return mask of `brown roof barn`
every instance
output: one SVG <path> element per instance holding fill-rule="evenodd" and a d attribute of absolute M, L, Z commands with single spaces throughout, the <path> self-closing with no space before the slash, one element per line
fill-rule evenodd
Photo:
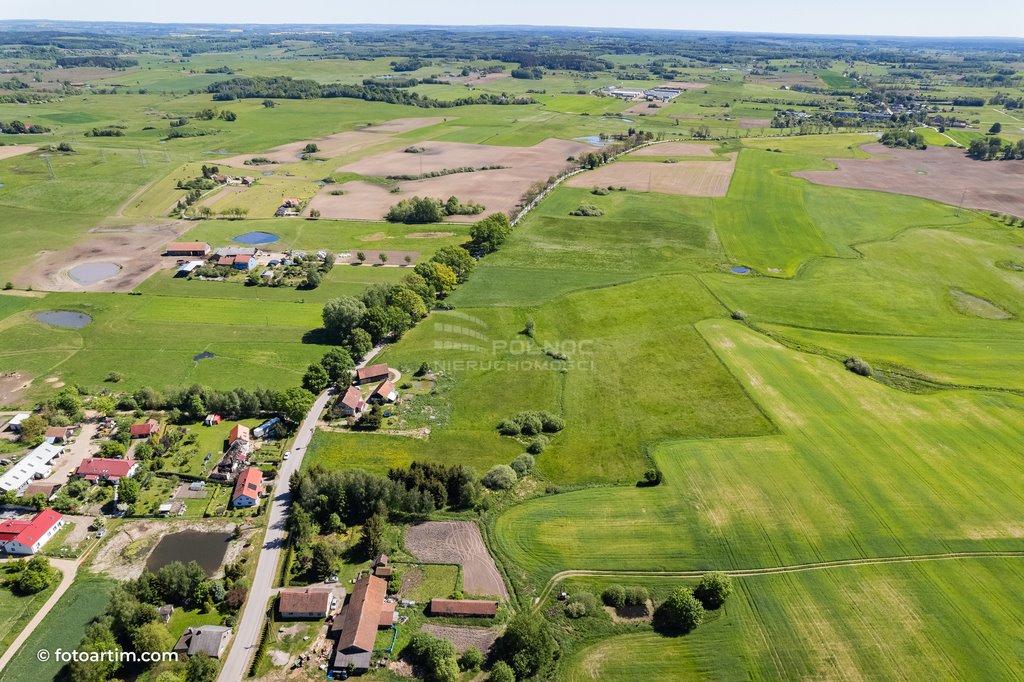
<path fill-rule="evenodd" d="M 281 591 L 278 606 L 279 614 L 284 618 L 298 618 L 323 619 L 328 615 L 333 594 L 332 589 L 305 588 L 307 589 L 286 589 Z"/>
<path fill-rule="evenodd" d="M 370 659 L 375 645 L 377 631 L 380 625 L 387 583 L 383 580 L 374 576 L 365 576 L 356 581 L 353 591 L 333 629 L 340 630 L 333 666 L 334 670 L 344 670 L 351 664 L 358 670 L 365 670 L 369 668 Z"/>
<path fill-rule="evenodd" d="M 389 368 L 387 364 L 383 363 L 373 365 L 356 370 L 356 383 L 358 384 L 386 380 L 389 378 Z"/>
<path fill-rule="evenodd" d="M 492 617 L 496 615 L 498 602 L 493 600 L 468 600 L 442 599 L 436 598 L 431 600 L 430 613 L 434 615 L 475 617 Z"/>

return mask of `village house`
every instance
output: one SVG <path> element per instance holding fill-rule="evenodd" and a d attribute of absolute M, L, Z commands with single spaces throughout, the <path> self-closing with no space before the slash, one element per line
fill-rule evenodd
<path fill-rule="evenodd" d="M 76 475 L 92 483 L 101 482 L 117 483 L 123 478 L 133 477 L 138 470 L 138 461 L 131 459 L 85 458 L 75 471 Z"/>
<path fill-rule="evenodd" d="M 236 443 L 241 444 L 243 450 L 247 452 L 251 441 L 251 433 L 249 427 L 243 424 L 236 424 L 229 432 L 227 440 L 229 448 L 235 447 Z"/>
<path fill-rule="evenodd" d="M 226 649 L 232 633 L 231 628 L 222 626 L 206 625 L 202 626 L 189 626 L 175 644 L 172 650 L 177 653 L 192 656 L 202 653 L 213 658 L 219 659 Z"/>
<path fill-rule="evenodd" d="M 43 443 L 24 456 L 9 469 L 0 476 L 0 491 L 13 491 L 20 496 L 24 494 L 25 490 L 32 481 L 44 479 L 53 473 L 52 462 L 63 453 L 63 447 L 52 443 Z"/>
<path fill-rule="evenodd" d="M 142 424 L 133 424 L 130 428 L 130 432 L 131 438 L 148 438 L 159 433 L 160 430 L 159 423 L 156 419 L 151 418 Z"/>
<path fill-rule="evenodd" d="M 398 393 L 393 383 L 389 380 L 385 380 L 376 387 L 368 399 L 368 402 L 375 404 L 394 403 L 397 399 Z"/>
<path fill-rule="evenodd" d="M 250 466 L 243 470 L 237 478 L 231 500 L 232 506 L 236 508 L 249 508 L 258 505 L 260 496 L 263 491 L 263 474 L 260 469 Z"/>
<path fill-rule="evenodd" d="M 281 591 L 278 606 L 278 610 L 281 617 L 287 619 L 318 620 L 324 619 L 329 615 L 333 599 L 333 590 L 327 589 L 306 588 L 304 589 L 285 589 Z"/>
<path fill-rule="evenodd" d="M 234 269 L 246 271 L 253 269 L 256 265 L 256 260 L 254 256 L 240 255 L 233 256 L 231 266 Z"/>
<path fill-rule="evenodd" d="M 362 410 L 365 404 L 358 388 L 354 386 L 349 386 L 343 396 L 339 398 L 336 404 L 335 409 L 341 416 L 350 417 L 358 415 Z"/>
<path fill-rule="evenodd" d="M 206 257 L 210 252 L 211 248 L 209 244 L 204 242 L 173 242 L 166 246 L 165 256 L 191 257 Z"/>
<path fill-rule="evenodd" d="M 383 579 L 368 575 L 357 580 L 352 592 L 341 613 L 335 620 L 330 629 L 330 634 L 338 638 L 331 667 L 335 674 L 349 670 L 349 666 L 357 673 L 365 672 L 369 669 L 378 629 L 382 627 L 389 627 L 393 624 L 395 615 L 394 603 L 389 603 L 386 609 L 384 601 L 387 583 Z"/>
<path fill-rule="evenodd" d="M 355 383 L 358 385 L 369 383 L 384 381 L 389 378 L 389 368 L 387 364 L 381 363 L 365 367 L 357 370 Z"/>
<path fill-rule="evenodd" d="M 497 612 L 498 602 L 493 600 L 444 599 L 436 598 L 431 600 L 430 609 L 430 615 L 436 615 L 458 617 L 494 617 Z"/>
<path fill-rule="evenodd" d="M 67 426 L 69 427 L 49 427 L 45 433 L 45 440 L 47 443 L 58 444 L 63 444 L 70 440 L 74 432 L 74 427 Z"/>
<path fill-rule="evenodd" d="M 32 555 L 39 551 L 64 525 L 63 515 L 51 509 L 44 509 L 30 520 L 9 520 L 0 522 L 0 546 L 6 553 L 14 555 Z"/>

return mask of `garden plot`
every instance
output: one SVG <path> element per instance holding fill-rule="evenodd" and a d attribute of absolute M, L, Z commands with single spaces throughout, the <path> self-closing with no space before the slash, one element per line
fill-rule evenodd
<path fill-rule="evenodd" d="M 316 156 L 333 157 L 358 151 L 381 144 L 389 140 L 395 135 L 424 127 L 442 123 L 444 119 L 436 117 L 398 119 L 365 127 L 361 129 L 333 134 L 323 138 L 293 142 L 275 147 L 268 151 L 260 153 L 242 154 L 219 160 L 219 165 L 258 169 L 267 169 L 279 164 L 293 163 L 299 161 L 304 147 L 311 142 L 316 144 L 320 148 Z M 274 163 L 246 165 L 244 162 L 256 157 L 268 159 Z"/>
<path fill-rule="evenodd" d="M 506 601 L 509 596 L 502 577 L 484 544 L 478 526 L 471 522 L 427 522 L 412 526 L 407 530 L 405 544 L 409 552 L 422 562 L 461 564 L 463 572 L 463 590 L 467 595 L 496 596 Z"/>
<path fill-rule="evenodd" d="M 873 190 L 918 196 L 950 204 L 962 203 L 966 207 L 997 211 L 1024 217 L 1024 194 L 1020 191 L 1024 183 L 1024 161 L 977 161 L 967 158 L 962 149 L 931 147 L 925 150 L 907 150 L 891 149 L 879 144 L 870 144 L 862 148 L 876 157 L 867 159 L 831 159 L 839 168 L 833 171 L 804 171 L 793 174 L 818 184 Z"/>
<path fill-rule="evenodd" d="M 640 192 L 656 192 L 684 196 L 725 196 L 735 167 L 736 153 L 725 156 L 727 160 L 715 161 L 688 161 L 676 163 L 638 162 L 609 164 L 571 178 L 566 185 L 581 188 L 612 186 Z"/>
<path fill-rule="evenodd" d="M 444 199 L 454 195 L 465 204 L 473 200 L 487 208 L 481 216 L 454 216 L 450 219 L 457 222 L 474 222 L 487 215 L 513 210 L 532 183 L 545 180 L 565 169 L 567 158 L 591 150 L 586 144 L 562 140 L 549 139 L 531 147 L 509 147 L 446 142 L 430 142 L 421 144 L 422 152 L 411 153 L 400 150 L 378 154 L 342 167 L 336 171 L 377 177 L 414 176 L 460 168 L 503 167 L 398 182 L 398 191 L 389 191 L 386 187 L 363 182 L 350 182 L 340 187 L 346 194 L 334 196 L 329 193 L 337 187 L 322 191 L 310 204 L 310 208 L 320 210 L 323 218 L 371 220 L 381 220 L 389 208 L 404 198 L 416 196 Z"/>

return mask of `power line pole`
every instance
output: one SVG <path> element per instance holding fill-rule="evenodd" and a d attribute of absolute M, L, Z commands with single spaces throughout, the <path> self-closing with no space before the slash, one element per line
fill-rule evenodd
<path fill-rule="evenodd" d="M 960 217 L 960 215 L 967 189 L 963 190 L 963 191 L 955 213 L 955 217 Z"/>
<path fill-rule="evenodd" d="M 55 180 L 56 178 L 54 170 L 53 170 L 49 155 L 43 156 L 48 172 L 50 180 Z"/>
<path fill-rule="evenodd" d="M 143 151 L 141 148 L 137 148 L 140 164 L 143 168 L 147 166 L 147 162 L 143 153 Z"/>

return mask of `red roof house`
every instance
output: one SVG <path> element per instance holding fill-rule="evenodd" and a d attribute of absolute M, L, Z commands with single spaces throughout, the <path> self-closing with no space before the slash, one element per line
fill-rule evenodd
<path fill-rule="evenodd" d="M 57 532 L 65 524 L 62 515 L 51 509 L 44 509 L 30 521 L 22 520 L 11 520 L 0 522 L 0 545 L 8 554 L 30 555 L 39 551 Z"/>
<path fill-rule="evenodd" d="M 229 431 L 228 440 L 229 445 L 238 440 L 249 441 L 251 440 L 249 427 L 243 424 L 237 424 Z"/>
<path fill-rule="evenodd" d="M 132 477 L 138 469 L 138 463 L 136 459 L 85 458 L 76 470 L 76 474 L 91 482 L 103 481 L 116 482 L 123 478 Z"/>
<path fill-rule="evenodd" d="M 385 380 L 378 385 L 367 400 L 372 403 L 389 403 L 393 402 L 397 399 L 398 395 L 397 391 L 393 383 L 389 380 Z"/>
<path fill-rule="evenodd" d="M 232 505 L 236 508 L 253 507 L 258 504 L 260 495 L 263 489 L 263 475 L 262 471 L 254 467 L 248 467 L 239 474 L 232 496 Z"/>
<path fill-rule="evenodd" d="M 133 424 L 130 429 L 130 434 L 132 438 L 147 438 L 158 433 L 160 429 L 158 421 L 151 418 L 143 424 Z"/>
<path fill-rule="evenodd" d="M 359 389 L 354 386 L 349 386 L 344 395 L 338 402 L 338 410 L 345 416 L 354 416 L 363 408 L 364 404 Z"/>

